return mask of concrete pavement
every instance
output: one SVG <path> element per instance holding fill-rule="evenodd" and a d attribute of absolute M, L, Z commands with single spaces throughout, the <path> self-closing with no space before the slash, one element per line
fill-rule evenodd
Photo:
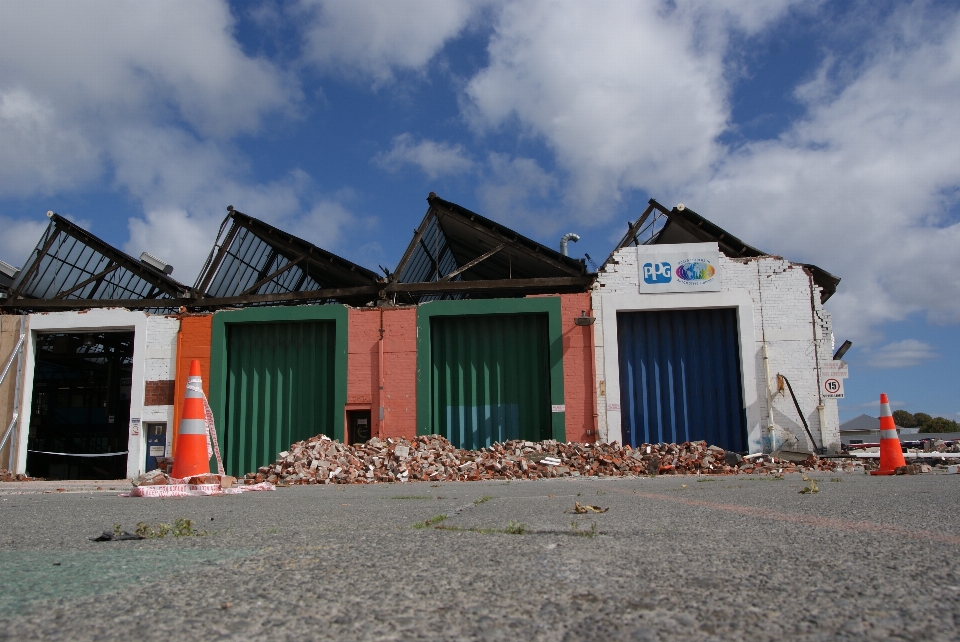
<path fill-rule="evenodd" d="M 960 476 L 879 477 L 815 474 L 820 493 L 798 494 L 806 485 L 797 474 L 781 481 L 768 477 L 686 477 L 298 487 L 235 496 L 173 499 L 120 498 L 116 491 L 34 492 L 8 484 L 0 485 L 0 568 L 5 580 L 0 602 L 0 640 L 320 639 L 395 640 L 405 639 L 670 640 L 878 639 L 956 640 L 960 615 L 960 515 L 956 509 Z M 188 518 L 206 536 L 95 543 L 87 539 L 116 524 L 131 531 L 137 523 L 171 523 L 178 518 Z M 606 513 L 579 515 L 569 512 L 577 501 L 610 509 Z"/>

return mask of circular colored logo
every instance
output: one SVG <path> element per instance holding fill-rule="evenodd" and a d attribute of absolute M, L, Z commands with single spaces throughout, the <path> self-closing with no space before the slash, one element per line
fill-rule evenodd
<path fill-rule="evenodd" d="M 713 279 L 716 274 L 716 269 L 710 263 L 705 260 L 700 259 L 684 260 L 676 267 L 675 272 L 676 276 L 682 281 L 696 284 L 700 284 L 708 282 Z"/>

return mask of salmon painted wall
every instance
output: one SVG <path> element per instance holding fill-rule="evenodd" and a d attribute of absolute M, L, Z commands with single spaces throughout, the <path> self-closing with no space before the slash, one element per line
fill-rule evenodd
<path fill-rule="evenodd" d="M 191 361 L 199 358 L 201 365 L 201 373 L 204 392 L 209 396 L 210 359 L 212 340 L 212 315 L 186 316 L 181 318 L 180 328 L 177 345 L 174 417 L 174 455 L 176 444 L 176 436 L 178 432 Z"/>
<path fill-rule="evenodd" d="M 561 306 L 563 349 L 566 441 L 585 442 L 593 442 L 597 440 L 597 417 L 593 367 L 594 361 L 593 326 L 577 326 L 573 320 L 584 311 L 591 317 L 591 293 L 561 294 Z"/>
<path fill-rule="evenodd" d="M 411 439 L 416 436 L 416 371 L 417 363 L 416 340 L 416 307 L 381 308 L 349 308 L 347 405 L 345 410 L 366 409 L 371 410 L 372 434 L 384 437 L 400 437 Z M 573 320 L 585 310 L 590 314 L 590 294 L 561 295 L 566 435 L 568 441 L 591 442 L 596 440 L 596 399 L 594 388 L 592 326 L 576 326 Z M 212 330 L 212 315 L 183 316 L 178 339 L 174 431 L 178 429 L 187 377 L 192 358 L 200 359 L 204 390 L 209 394 L 209 377 Z M 379 335 L 381 316 L 384 330 L 384 422 L 379 421 L 380 394 L 379 387 Z"/>
<path fill-rule="evenodd" d="M 349 308 L 347 410 L 371 409 L 372 434 L 381 437 L 400 437 L 412 439 L 416 434 L 416 307 L 380 308 Z M 384 422 L 379 421 L 379 409 L 381 402 L 379 387 L 379 333 L 382 321 L 384 332 L 383 358 L 384 382 L 383 400 Z"/>

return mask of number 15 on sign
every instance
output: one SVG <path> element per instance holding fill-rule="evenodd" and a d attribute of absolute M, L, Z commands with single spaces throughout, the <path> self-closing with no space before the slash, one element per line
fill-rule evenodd
<path fill-rule="evenodd" d="M 844 398 L 844 392 L 843 379 L 838 377 L 827 377 L 822 380 L 822 396 L 825 398 Z"/>

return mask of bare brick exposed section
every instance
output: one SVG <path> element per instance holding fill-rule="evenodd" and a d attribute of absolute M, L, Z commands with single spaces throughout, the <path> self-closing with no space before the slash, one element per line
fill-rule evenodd
<path fill-rule="evenodd" d="M 156 381 L 145 381 L 144 406 L 156 406 L 173 405 L 174 401 L 175 385 L 175 380 L 160 380 Z"/>
<path fill-rule="evenodd" d="M 416 308 L 351 308 L 349 312 L 348 357 L 348 405 L 354 408 L 367 407 L 371 409 L 373 434 L 385 437 L 413 439 L 416 434 L 416 373 L 417 345 Z M 382 399 L 379 389 L 379 341 L 381 317 L 384 330 L 384 388 Z M 379 418 L 379 406 L 384 406 L 384 419 L 381 425 Z"/>

